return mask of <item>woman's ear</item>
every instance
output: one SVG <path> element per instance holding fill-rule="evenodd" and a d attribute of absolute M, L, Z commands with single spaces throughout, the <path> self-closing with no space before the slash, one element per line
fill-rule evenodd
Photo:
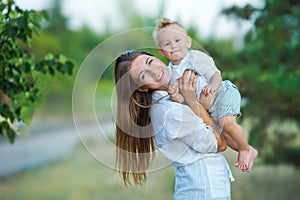
<path fill-rule="evenodd" d="M 148 88 L 145 88 L 141 87 L 137 89 L 138 91 L 143 92 L 148 92 Z"/>

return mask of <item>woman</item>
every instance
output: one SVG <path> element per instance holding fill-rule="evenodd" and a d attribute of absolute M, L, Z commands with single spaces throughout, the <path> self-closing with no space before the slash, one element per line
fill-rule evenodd
<path fill-rule="evenodd" d="M 187 71 L 179 81 L 179 87 L 184 98 L 188 106 L 176 103 L 171 101 L 167 94 L 170 78 L 170 74 L 167 67 L 158 59 L 152 55 L 142 51 L 133 50 L 124 53 L 117 58 L 114 71 L 117 99 L 116 134 L 116 143 L 117 147 L 116 160 L 116 166 L 122 175 L 125 185 L 130 184 L 132 179 L 135 184 L 140 184 L 146 180 L 146 172 L 153 158 L 156 147 L 161 151 L 161 153 L 171 161 L 172 165 L 176 167 L 176 175 L 174 199 L 185 199 L 189 200 L 198 199 L 230 199 L 230 182 L 231 174 L 227 163 L 223 156 L 219 152 L 226 150 L 226 145 L 216 126 L 205 109 L 197 102 L 195 91 L 197 76 L 192 72 L 189 78 Z"/>

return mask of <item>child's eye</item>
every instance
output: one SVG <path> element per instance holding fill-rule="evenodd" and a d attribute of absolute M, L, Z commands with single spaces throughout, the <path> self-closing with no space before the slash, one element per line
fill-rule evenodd
<path fill-rule="evenodd" d="M 165 43 L 165 47 L 166 46 L 170 45 L 170 43 Z"/>
<path fill-rule="evenodd" d="M 153 61 L 152 59 L 148 62 L 149 66 Z"/>
<path fill-rule="evenodd" d="M 177 39 L 176 42 L 180 42 L 180 39 Z"/>

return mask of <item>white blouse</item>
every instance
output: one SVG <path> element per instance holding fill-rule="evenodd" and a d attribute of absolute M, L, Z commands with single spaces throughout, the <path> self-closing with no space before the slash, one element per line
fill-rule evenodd
<path fill-rule="evenodd" d="M 217 149 L 217 141 L 212 131 L 211 127 L 205 125 L 202 119 L 193 113 L 189 106 L 174 102 L 167 96 L 151 107 L 151 120 L 154 131 L 156 144 L 161 153 L 171 161 L 174 166 L 180 166 L 189 164 L 194 162 L 209 155 L 209 153 L 216 153 Z M 157 91 L 152 96 L 153 102 L 157 100 L 161 97 L 167 95 L 167 92 Z"/>

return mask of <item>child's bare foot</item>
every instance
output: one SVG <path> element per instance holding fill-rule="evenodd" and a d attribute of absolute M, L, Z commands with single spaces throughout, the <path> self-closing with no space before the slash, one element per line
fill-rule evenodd
<path fill-rule="evenodd" d="M 254 160 L 256 159 L 258 155 L 258 151 L 254 148 L 250 146 L 251 156 L 248 164 L 248 168 L 244 171 L 246 172 L 250 172 L 250 171 L 252 168 Z"/>
<path fill-rule="evenodd" d="M 249 169 L 248 163 L 249 165 L 251 158 L 251 147 L 250 147 L 246 150 L 239 150 L 238 153 L 238 160 L 235 164 L 235 166 L 242 170 L 243 171 L 245 171 Z"/>

